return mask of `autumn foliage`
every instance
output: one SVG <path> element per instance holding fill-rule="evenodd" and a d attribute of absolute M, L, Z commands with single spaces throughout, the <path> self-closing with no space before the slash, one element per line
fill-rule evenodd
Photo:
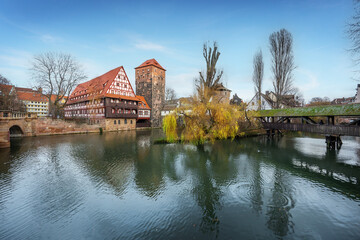
<path fill-rule="evenodd" d="M 212 102 L 213 101 L 203 102 L 194 97 L 192 101 L 177 109 L 176 109 L 174 113 L 166 116 L 163 121 L 163 128 L 168 142 L 174 142 L 177 137 L 177 129 L 181 130 L 181 141 L 186 142 L 190 142 L 197 145 L 208 141 L 212 142 L 218 139 L 233 139 L 238 135 L 244 135 L 244 131 L 250 128 L 256 127 L 256 123 L 251 112 L 246 112 L 245 108 L 245 104 L 239 106 L 226 103 Z M 179 127 L 177 122 L 183 123 Z"/>

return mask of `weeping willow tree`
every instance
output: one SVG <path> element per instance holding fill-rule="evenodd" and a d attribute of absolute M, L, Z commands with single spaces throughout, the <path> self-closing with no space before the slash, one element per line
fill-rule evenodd
<path fill-rule="evenodd" d="M 183 124 L 181 127 L 181 142 L 189 142 L 198 145 L 208 141 L 213 143 L 215 140 L 228 139 L 233 139 L 238 135 L 243 135 L 242 131 L 250 125 L 248 124 L 244 124 L 247 120 L 246 112 L 244 105 L 236 106 L 225 103 L 210 102 L 204 103 L 200 101 L 196 96 L 192 100 L 191 104 L 180 107 L 176 109 L 174 114 L 168 115 L 163 119 L 163 128 L 168 142 L 174 142 L 178 138 L 176 130 L 178 128 L 176 119 L 182 119 Z"/>
<path fill-rule="evenodd" d="M 167 115 L 163 120 L 163 131 L 165 132 L 166 136 L 166 140 L 169 142 L 174 142 L 178 140 L 177 129 L 176 116 L 173 114 L 169 114 L 171 115 Z"/>
<path fill-rule="evenodd" d="M 246 106 L 243 104 L 239 106 L 217 101 L 215 96 L 217 88 L 221 86 L 223 71 L 217 69 L 216 65 L 220 55 L 215 41 L 213 47 L 209 47 L 205 43 L 203 47 L 203 55 L 206 62 L 206 70 L 199 73 L 199 77 L 195 80 L 196 94 L 189 100 L 182 103 L 180 107 L 176 109 L 174 113 L 166 116 L 163 120 L 163 128 L 168 142 L 174 142 L 178 138 L 176 130 L 177 128 L 177 119 L 181 119 L 183 123 L 181 127 L 181 140 L 185 142 L 190 142 L 197 145 L 202 144 L 207 141 L 213 142 L 217 139 L 233 139 L 238 135 L 242 135 L 242 131 L 239 127 L 245 128 L 249 126 L 243 123 L 249 120 L 246 110 Z"/>

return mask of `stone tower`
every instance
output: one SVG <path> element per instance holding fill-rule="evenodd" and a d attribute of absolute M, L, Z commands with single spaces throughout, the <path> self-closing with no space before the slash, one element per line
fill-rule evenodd
<path fill-rule="evenodd" d="M 161 110 L 163 106 L 165 98 L 165 70 L 155 59 L 151 59 L 146 61 L 139 66 L 135 68 L 135 76 L 136 94 L 144 97 L 151 109 L 151 127 L 161 127 Z"/>

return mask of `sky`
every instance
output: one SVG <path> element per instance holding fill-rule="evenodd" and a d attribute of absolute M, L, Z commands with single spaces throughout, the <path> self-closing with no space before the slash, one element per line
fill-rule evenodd
<path fill-rule="evenodd" d="M 356 72 L 359 67 L 355 65 L 349 52 L 351 43 L 346 34 L 346 27 L 354 13 L 353 0 L 312 0 L 206 1 L 121 1 L 29 0 L 0 0 L 0 73 L 19 87 L 32 87 L 36 85 L 30 75 L 31 61 L 35 55 L 50 51 L 72 54 L 83 67 L 89 80 L 119 66 L 123 66 L 134 88 L 135 80 L 135 68 L 148 59 L 155 58 L 166 70 L 166 86 L 174 89 L 178 97 L 185 97 L 192 94 L 194 86 L 193 81 L 205 67 L 205 61 L 202 55 L 203 44 L 217 42 L 221 53 L 217 66 L 224 71 L 224 84 L 245 101 L 250 101 L 254 94 L 252 79 L 254 54 L 261 48 L 264 59 L 264 90 L 273 90 L 272 84 L 271 59 L 269 51 L 269 35 L 285 27 L 292 35 L 294 59 L 296 67 L 294 71 L 294 84 L 302 93 L 307 102 L 314 97 L 325 97 L 334 98 L 355 96 L 357 82 Z"/>

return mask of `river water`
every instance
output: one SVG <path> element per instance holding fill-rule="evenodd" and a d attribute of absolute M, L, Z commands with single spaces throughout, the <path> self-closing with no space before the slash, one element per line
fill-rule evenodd
<path fill-rule="evenodd" d="M 338 151 L 327 151 L 324 138 L 320 136 L 289 135 L 270 141 L 265 137 L 249 138 L 231 141 L 220 141 L 201 147 L 180 144 L 154 145 L 153 141 L 163 135 L 160 130 L 146 131 L 129 131 L 116 133 L 38 137 L 13 140 L 11 149 L 0 149 L 0 239 L 279 239 L 360 239 L 360 139 L 343 137 L 343 147 Z"/>

